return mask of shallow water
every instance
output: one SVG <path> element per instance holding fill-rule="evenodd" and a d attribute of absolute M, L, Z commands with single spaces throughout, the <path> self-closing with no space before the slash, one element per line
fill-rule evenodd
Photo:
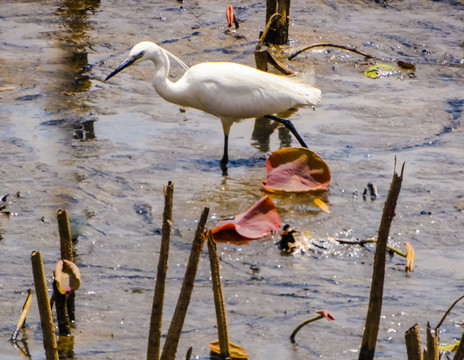
<path fill-rule="evenodd" d="M 174 219 L 163 330 L 167 331 L 178 294 L 196 225 L 203 207 L 210 207 L 210 228 L 215 220 L 244 210 L 263 196 L 260 185 L 265 179 L 265 157 L 281 146 L 298 145 L 286 132 L 254 120 L 243 121 L 231 127 L 229 176 L 222 176 L 218 162 L 222 152 L 222 129 L 219 120 L 194 110 L 182 111 L 158 97 L 150 85 L 151 65 L 132 67 L 105 84 L 102 80 L 124 60 L 131 45 L 143 40 L 154 40 L 191 65 L 203 61 L 224 60 L 254 65 L 253 51 L 264 21 L 265 3 L 233 3 L 241 25 L 236 34 L 226 34 L 225 5 L 212 2 L 68 1 L 3 1 L 0 5 L 1 28 L 0 33 L 0 135 L 2 194 L 9 193 L 5 204 L 12 215 L 0 217 L 0 281 L 1 359 L 24 358 L 8 341 L 19 315 L 28 288 L 33 287 L 29 254 L 40 249 L 49 277 L 60 254 L 55 211 L 67 208 L 76 238 L 76 261 L 82 272 L 82 285 L 77 294 L 77 321 L 74 350 L 67 358 L 86 359 L 124 359 L 145 357 L 149 321 L 160 237 L 164 185 L 171 180 L 175 183 Z M 464 6 L 460 1 L 394 1 L 380 2 L 320 1 L 310 2 L 292 1 L 291 47 L 282 49 L 288 53 L 309 43 L 326 42 L 352 46 L 393 66 L 398 59 L 416 64 L 415 77 L 404 71 L 375 81 L 362 76 L 369 65 L 361 56 L 333 49 L 307 52 L 286 63 L 306 81 L 312 80 L 322 90 L 323 100 L 316 110 L 302 109 L 291 118 L 305 140 L 329 165 L 333 176 L 329 191 L 323 198 L 330 204 L 330 215 L 313 206 L 313 196 L 272 196 L 283 222 L 310 231 L 317 242 L 336 236 L 364 238 L 375 236 L 394 168 L 406 163 L 403 185 L 391 231 L 391 243 L 400 247 L 408 240 L 416 250 L 416 268 L 410 276 L 403 273 L 404 259 L 389 258 L 376 358 L 405 359 L 404 332 L 417 322 L 424 330 L 428 321 L 435 327 L 450 304 L 463 293 L 464 158 L 462 125 L 464 104 L 463 58 Z M 219 245 L 230 338 L 248 351 L 251 359 L 357 359 L 368 302 L 374 248 L 352 248 L 327 242 L 329 248 L 302 256 L 282 257 L 274 246 L 275 237 L 241 245 Z M 207 252 L 202 256 L 195 289 L 178 349 L 182 359 L 189 346 L 193 346 L 193 358 L 208 358 L 208 343 L 217 338 Z M 44 358 L 37 305 L 34 298 L 20 345 L 35 359 Z M 441 327 L 440 342 L 449 343 L 462 335 L 462 307 L 456 306 Z M 314 323 L 300 331 L 295 346 L 287 339 L 295 327 L 321 307 L 331 312 L 337 321 Z M 361 196 L 368 182 L 376 183 L 380 197 L 372 201 Z M 182 70 L 175 66 L 172 73 L 178 77 Z"/>

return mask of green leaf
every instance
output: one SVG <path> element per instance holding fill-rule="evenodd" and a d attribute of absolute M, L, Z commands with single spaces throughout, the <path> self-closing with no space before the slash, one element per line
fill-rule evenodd
<path fill-rule="evenodd" d="M 456 342 L 455 344 L 445 345 L 439 345 L 438 348 L 441 351 L 456 352 L 459 346 L 460 342 L 460 340 L 456 340 Z"/>
<path fill-rule="evenodd" d="M 396 68 L 390 65 L 384 64 L 378 64 L 373 66 L 372 66 L 367 70 L 365 71 L 364 75 L 369 78 L 376 79 L 383 77 L 391 76 L 397 71 Z"/>
<path fill-rule="evenodd" d="M 66 260 L 61 260 L 57 263 L 54 275 L 56 285 L 58 289 L 61 294 L 65 294 L 73 290 L 77 290 L 80 286 L 80 273 L 78 267 L 73 262 Z"/>

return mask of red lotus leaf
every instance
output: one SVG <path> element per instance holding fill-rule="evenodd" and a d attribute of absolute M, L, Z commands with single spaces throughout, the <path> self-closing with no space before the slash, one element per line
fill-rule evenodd
<path fill-rule="evenodd" d="M 263 182 L 262 186 L 265 191 L 274 193 L 283 192 L 298 192 L 321 191 L 326 191 L 330 180 L 330 170 L 327 164 L 315 153 L 306 148 L 283 148 L 276 151 L 270 155 L 266 163 L 266 169 L 268 172 L 267 182 Z"/>
<path fill-rule="evenodd" d="M 265 196 L 249 209 L 242 213 L 238 214 L 231 220 L 227 220 L 219 221 L 216 228 L 212 230 L 214 240 L 217 242 L 238 242 L 254 240 L 267 236 L 273 231 L 280 231 L 281 225 L 281 221 L 271 197 Z"/>

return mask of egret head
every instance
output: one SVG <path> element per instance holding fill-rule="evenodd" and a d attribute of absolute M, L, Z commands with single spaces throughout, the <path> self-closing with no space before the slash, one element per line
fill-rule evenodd
<path fill-rule="evenodd" d="M 153 52 L 160 51 L 157 49 L 161 49 L 154 43 L 148 41 L 144 41 L 137 44 L 132 48 L 127 59 L 118 67 L 110 74 L 106 77 L 105 81 L 106 81 L 124 69 L 134 64 L 150 58 Z"/>

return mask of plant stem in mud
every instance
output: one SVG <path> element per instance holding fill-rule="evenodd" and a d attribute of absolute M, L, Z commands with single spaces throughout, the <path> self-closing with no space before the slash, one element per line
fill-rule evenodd
<path fill-rule="evenodd" d="M 404 170 L 404 162 L 399 176 L 396 172 L 396 168 L 393 176 L 392 181 L 384 207 L 381 222 L 379 227 L 377 243 L 376 247 L 371 285 L 370 299 L 367 314 L 362 342 L 359 356 L 359 360 L 369 360 L 374 359 L 376 345 L 380 321 L 382 305 L 385 270 L 387 243 L 390 229 L 392 221 L 395 215 L 396 206 L 402 183 Z M 395 160 L 395 168 L 396 166 L 396 158 Z"/>
<path fill-rule="evenodd" d="M 170 237 L 172 226 L 172 218 L 173 198 L 174 184 L 169 181 L 167 187 L 164 187 L 164 192 L 165 202 L 163 216 L 162 233 L 160 251 L 153 301 L 149 333 L 147 356 L 147 360 L 158 360 L 160 356 L 161 330 L 162 324 L 163 307 L 165 291 L 165 284 L 167 275 L 169 251 Z"/>

